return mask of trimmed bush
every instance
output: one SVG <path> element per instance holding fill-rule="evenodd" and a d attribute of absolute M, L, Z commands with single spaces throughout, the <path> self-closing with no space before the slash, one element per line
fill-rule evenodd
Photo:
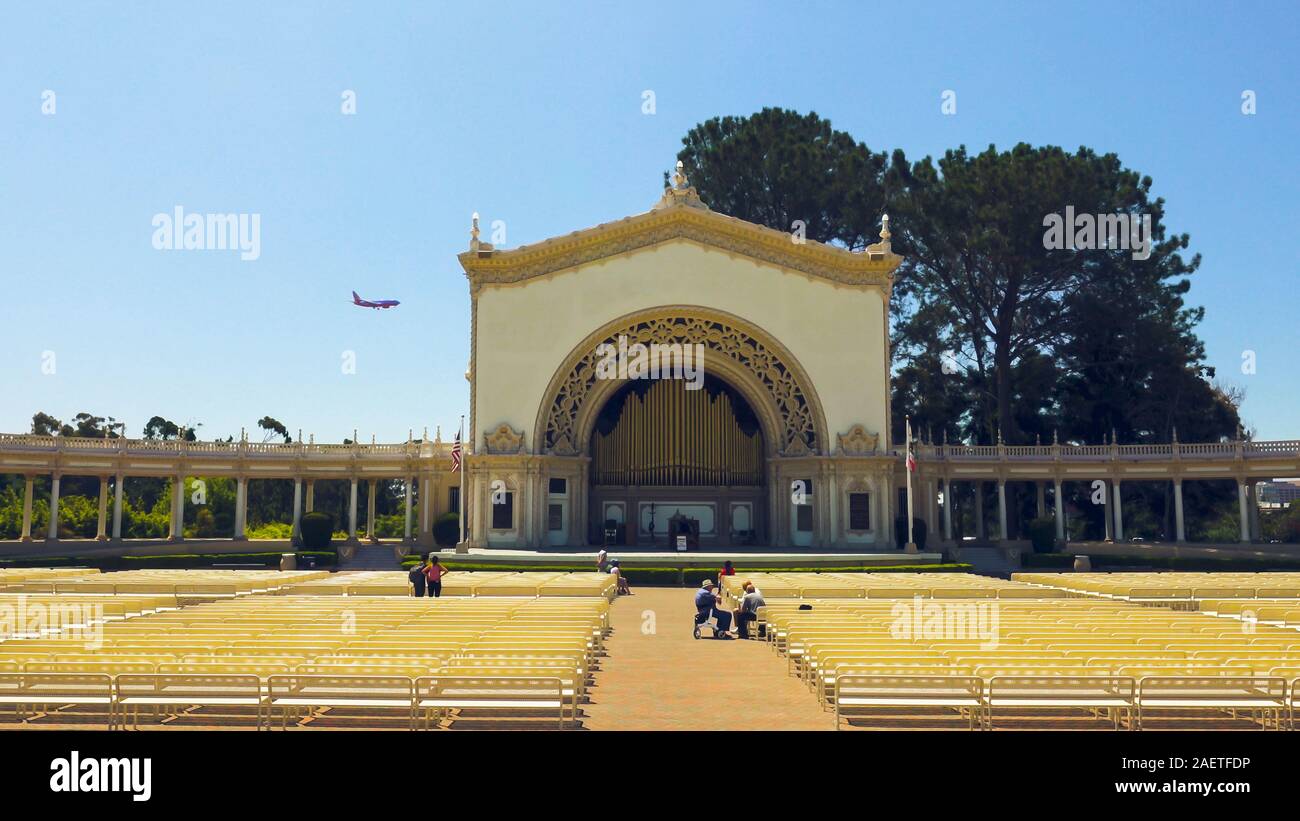
<path fill-rule="evenodd" d="M 434 522 L 433 531 L 434 540 L 440 547 L 453 547 L 459 542 L 459 515 L 454 512 L 447 512 L 438 517 Z"/>
<path fill-rule="evenodd" d="M 1041 517 L 1029 522 L 1026 529 L 1035 553 L 1050 553 L 1055 547 L 1055 520 L 1050 517 Z"/>
<path fill-rule="evenodd" d="M 1122 569 L 1130 568 L 1190 572 L 1239 572 L 1294 571 L 1300 570 L 1300 562 L 1282 559 L 1230 558 L 1219 559 L 1192 557 L 1122 556 L 1096 555 L 1078 551 L 1082 554 L 1089 555 L 1093 568 Z M 1036 553 L 1023 556 L 1023 564 L 1026 569 L 1067 569 L 1073 567 L 1074 553 L 1056 553 L 1040 554 Z"/>
<path fill-rule="evenodd" d="M 913 518 L 913 537 L 919 551 L 925 550 L 928 535 L 925 521 L 919 518 Z M 895 538 L 897 549 L 901 550 L 905 548 L 907 537 L 907 526 L 905 517 L 900 517 L 895 520 Z"/>
<path fill-rule="evenodd" d="M 329 513 L 315 511 L 302 516 L 300 523 L 300 528 L 303 547 L 309 550 L 324 550 L 330 547 L 333 529 L 333 518 Z"/>
<path fill-rule="evenodd" d="M 216 565 L 235 564 L 257 565 L 277 570 L 282 552 L 259 552 L 254 553 L 200 554 L 178 554 L 151 556 L 54 557 L 42 559 L 21 559 L 0 561 L 0 568 L 53 567 L 95 567 L 105 572 L 140 569 L 186 569 L 211 567 Z M 298 551 L 299 567 L 305 567 L 309 558 L 318 567 L 331 567 L 337 563 L 337 554 L 332 552 Z"/>

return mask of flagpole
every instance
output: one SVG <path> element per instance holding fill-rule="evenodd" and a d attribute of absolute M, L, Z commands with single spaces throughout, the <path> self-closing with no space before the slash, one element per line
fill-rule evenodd
<path fill-rule="evenodd" d="M 465 521 L 466 503 L 464 492 L 464 486 L 465 464 L 467 455 L 463 436 L 464 428 L 464 414 L 460 418 L 460 430 L 458 434 L 458 444 L 461 450 L 459 467 L 460 481 L 458 494 L 459 498 L 459 508 L 458 515 L 460 535 L 459 544 L 463 546 L 465 541 L 466 525 Z"/>
<path fill-rule="evenodd" d="M 907 527 L 907 539 L 906 550 L 914 553 L 917 549 L 914 542 L 913 525 L 913 497 L 912 482 L 913 462 L 910 422 L 910 417 L 905 417 L 906 435 L 905 465 L 906 481 Z"/>

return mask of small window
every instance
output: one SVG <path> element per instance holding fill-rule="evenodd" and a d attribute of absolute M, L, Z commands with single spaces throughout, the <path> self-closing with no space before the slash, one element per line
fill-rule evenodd
<path fill-rule="evenodd" d="M 813 529 L 813 511 L 811 505 L 796 505 L 796 528 L 798 532 L 811 532 Z"/>
<path fill-rule="evenodd" d="M 553 531 L 559 531 L 563 529 L 563 515 L 564 505 L 558 504 L 548 504 L 548 530 Z"/>
<path fill-rule="evenodd" d="M 567 493 L 567 480 L 564 478 L 555 478 L 553 477 L 549 479 L 549 494 L 562 495 Z"/>
<path fill-rule="evenodd" d="M 513 529 L 513 492 L 506 492 L 500 499 L 492 504 L 492 528 L 498 530 L 508 530 Z"/>
<path fill-rule="evenodd" d="M 449 490 L 449 511 L 460 514 L 460 487 L 451 487 Z"/>
<path fill-rule="evenodd" d="M 871 529 L 870 514 L 870 494 L 865 492 L 849 493 L 849 529 L 853 531 L 866 531 Z"/>

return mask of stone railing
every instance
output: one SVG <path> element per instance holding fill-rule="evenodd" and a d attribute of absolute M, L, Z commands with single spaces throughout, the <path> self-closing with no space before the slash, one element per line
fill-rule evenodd
<path fill-rule="evenodd" d="M 0 451 L 56 452 L 100 452 L 108 454 L 170 455 L 181 454 L 192 457 L 216 456 L 228 458 L 242 456 L 284 458 L 307 458 L 314 456 L 400 457 L 417 457 L 428 448 L 439 454 L 450 451 L 451 443 L 418 440 L 392 444 L 320 444 L 304 442 L 282 443 L 201 441 L 71 437 L 25 434 L 0 434 Z"/>
<path fill-rule="evenodd" d="M 1231 441 L 1227 442 L 1118 445 L 1039 445 L 1027 446 L 1005 445 L 939 445 L 923 444 L 915 446 L 918 458 L 938 460 L 974 460 L 981 461 L 1011 459 L 1023 460 L 1048 459 L 1094 461 L 1155 459 L 1170 460 L 1189 457 L 1200 459 L 1244 459 L 1264 457 L 1300 457 L 1300 440 L 1279 440 L 1275 441 Z M 896 454 L 902 456 L 902 451 L 897 449 Z"/>

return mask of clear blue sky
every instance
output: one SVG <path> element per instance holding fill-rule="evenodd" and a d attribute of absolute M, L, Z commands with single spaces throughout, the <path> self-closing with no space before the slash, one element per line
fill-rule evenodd
<path fill-rule="evenodd" d="M 1208 310 L 1200 332 L 1223 380 L 1247 389 L 1244 417 L 1264 438 L 1300 437 L 1300 94 L 1300 7 L 1293 3 L 1070 4 L 856 3 L 804 5 L 736 3 L 474 4 L 417 3 L 261 3 L 11 4 L 0 33 L 0 431 L 24 431 L 38 409 L 66 419 L 83 410 L 125 419 L 133 436 L 151 415 L 202 425 L 203 438 L 234 435 L 266 414 L 335 443 L 353 431 L 391 441 L 441 424 L 447 436 L 467 407 L 468 294 L 455 254 L 467 247 L 470 212 L 505 221 L 511 247 L 646 210 L 689 127 L 716 114 L 749 114 L 766 105 L 816 111 L 876 150 L 903 149 L 914 159 L 963 143 L 974 148 L 1026 141 L 1116 152 L 1168 201 L 1167 222 L 1205 256 L 1190 297 Z M 190 212 L 260 213 L 261 257 L 245 263 L 235 253 L 154 251 L 151 218 L 178 205 Z M 370 298 L 400 298 L 399 309 L 375 313 L 348 305 L 353 288 Z M 957 91 L 957 116 L 940 114 L 943 90 Z M 1257 115 L 1240 113 L 1245 88 L 1257 92 Z M 356 91 L 357 114 L 340 114 L 341 93 Z M 1241 374 L 1242 351 L 1256 351 L 1257 373 Z M 646 89 L 656 92 L 656 114 L 640 113 Z M 343 352 L 356 352 L 356 374 L 342 374 Z M 54 116 L 40 112 L 46 89 L 56 92 Z M 54 374 L 42 373 L 43 352 L 54 351 Z"/>

